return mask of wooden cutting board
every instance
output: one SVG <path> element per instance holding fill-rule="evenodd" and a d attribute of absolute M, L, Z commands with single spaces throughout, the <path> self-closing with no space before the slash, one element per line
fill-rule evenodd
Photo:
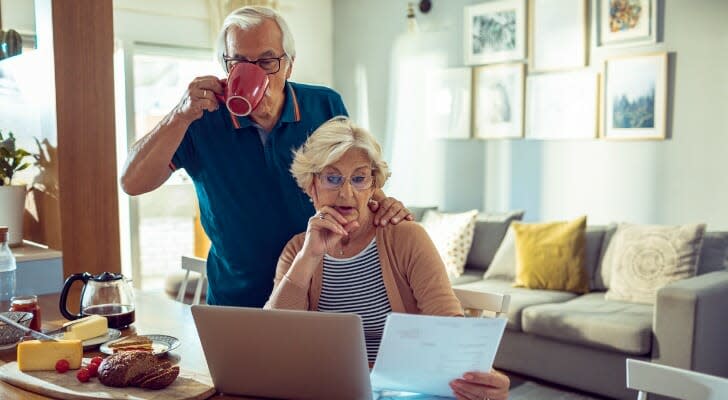
<path fill-rule="evenodd" d="M 52 371 L 45 371 L 23 372 L 18 370 L 16 362 L 11 362 L 0 366 L 0 380 L 34 393 L 50 397 L 69 400 L 104 399 L 149 400 L 195 400 L 206 399 L 214 394 L 215 390 L 210 381 L 209 377 L 182 370 L 176 380 L 169 386 L 160 390 L 150 390 L 133 387 L 117 388 L 102 385 L 97 378 L 91 378 L 90 382 L 82 383 L 76 379 L 76 370 L 72 370 L 62 374 Z M 84 366 L 90 360 L 84 359 Z"/>

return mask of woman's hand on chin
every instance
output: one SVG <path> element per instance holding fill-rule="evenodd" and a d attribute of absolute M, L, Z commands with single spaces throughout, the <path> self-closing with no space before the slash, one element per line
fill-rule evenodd
<path fill-rule="evenodd" d="M 350 222 L 335 209 L 329 206 L 324 206 L 319 210 L 309 219 L 305 238 L 302 250 L 303 255 L 312 258 L 320 259 L 330 250 L 335 249 L 343 238 L 348 236 L 349 232 L 357 228 L 359 224 L 355 221 Z"/>

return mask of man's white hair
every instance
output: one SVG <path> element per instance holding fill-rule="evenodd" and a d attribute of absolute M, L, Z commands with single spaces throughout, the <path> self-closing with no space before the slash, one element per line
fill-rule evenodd
<path fill-rule="evenodd" d="M 273 9 L 257 6 L 246 6 L 238 9 L 230 13 L 225 19 L 223 23 L 216 42 L 217 58 L 224 71 L 227 71 L 225 62 L 223 56 L 226 50 L 226 39 L 230 26 L 238 26 L 240 29 L 245 30 L 261 24 L 265 19 L 271 19 L 275 21 L 280 29 L 282 34 L 282 46 L 286 55 L 292 60 L 295 59 L 296 54 L 295 47 L 295 41 L 287 23 L 281 15 Z"/>

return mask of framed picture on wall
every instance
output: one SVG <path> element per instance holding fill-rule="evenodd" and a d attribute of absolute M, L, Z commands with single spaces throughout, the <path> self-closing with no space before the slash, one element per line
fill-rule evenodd
<path fill-rule="evenodd" d="M 598 46 L 649 44 L 657 42 L 657 0 L 597 0 L 595 9 L 596 15 L 596 40 Z"/>
<path fill-rule="evenodd" d="M 549 71 L 585 67 L 587 55 L 587 22 L 588 16 L 586 0 L 531 0 L 530 4 L 529 15 L 531 22 L 529 49 L 530 71 Z"/>
<path fill-rule="evenodd" d="M 525 0 L 499 0 L 465 7 L 464 12 L 464 55 L 466 65 L 474 65 L 526 59 L 526 13 Z"/>
<path fill-rule="evenodd" d="M 525 64 L 519 63 L 515 64 L 503 64 L 491 66 L 484 66 L 473 68 L 473 79 L 474 97 L 473 104 L 473 129 L 475 137 L 484 139 L 499 138 L 519 138 L 523 136 L 523 107 Z"/>
<path fill-rule="evenodd" d="M 526 84 L 526 139 L 596 139 L 598 132 L 598 74 L 590 70 L 533 75 L 529 75 Z"/>
<path fill-rule="evenodd" d="M 471 83 L 472 77 L 472 70 L 468 67 L 456 68 L 438 69 L 428 72 L 425 84 L 425 104 L 423 115 L 427 132 L 429 137 L 449 139 L 466 139 L 470 138 L 472 99 Z"/>
<path fill-rule="evenodd" d="M 607 139 L 664 139 L 666 135 L 665 131 L 667 106 L 667 83 L 668 61 L 667 53 L 663 52 L 645 55 L 606 59 L 604 76 L 605 86 L 604 101 L 605 105 L 604 120 L 605 127 L 603 136 Z"/>

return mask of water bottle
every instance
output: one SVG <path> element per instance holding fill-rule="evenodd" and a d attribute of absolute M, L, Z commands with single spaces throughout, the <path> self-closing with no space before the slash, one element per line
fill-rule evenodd
<path fill-rule="evenodd" d="M 11 252 L 8 243 L 8 227 L 4 226 L 0 226 L 0 311 L 7 311 L 11 300 L 15 296 L 16 282 L 16 262 L 15 258 Z"/>

